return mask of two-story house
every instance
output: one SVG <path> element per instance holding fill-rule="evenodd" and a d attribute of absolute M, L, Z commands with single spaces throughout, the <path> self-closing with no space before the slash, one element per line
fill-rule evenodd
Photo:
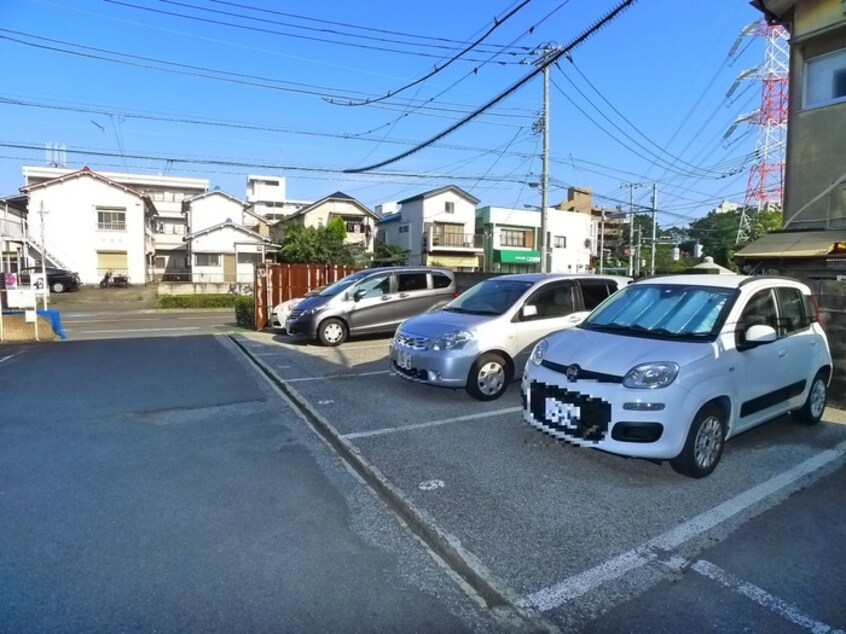
<path fill-rule="evenodd" d="M 400 212 L 384 216 L 379 220 L 380 238 L 385 244 L 398 246 L 406 250 L 408 265 L 421 265 L 444 266 L 460 271 L 477 271 L 481 269 L 483 252 L 482 237 L 476 233 L 476 206 L 480 201 L 454 184 L 422 193 L 398 202 Z"/>
<path fill-rule="evenodd" d="M 251 205 L 255 213 L 272 223 L 285 218 L 309 205 L 311 201 L 291 200 L 286 197 L 286 179 L 282 176 L 256 175 L 247 175 L 246 199 Z"/>
<path fill-rule="evenodd" d="M 23 166 L 25 185 L 22 189 L 21 205 L 25 212 L 27 231 L 28 259 L 39 259 L 44 257 L 49 265 L 77 271 L 85 283 L 97 283 L 106 270 L 129 274 L 131 283 L 143 283 L 161 275 L 167 270 L 187 270 L 185 245 L 182 239 L 187 230 L 181 211 L 182 199 L 208 190 L 208 180 L 170 176 L 112 172 L 95 172 L 87 168 L 76 171 L 64 168 Z M 118 200 L 117 191 L 141 195 L 149 214 L 149 226 L 135 222 L 133 209 L 136 203 Z M 45 244 L 41 243 L 40 212 L 43 203 L 45 211 Z M 96 217 L 95 223 L 89 220 L 93 213 Z"/>
<path fill-rule="evenodd" d="M 249 204 L 220 190 L 213 190 L 184 200 L 182 206 L 184 217 L 190 232 L 182 238 L 187 246 L 191 270 L 191 281 L 198 283 L 253 283 L 253 265 L 266 261 L 269 252 L 274 251 L 267 221 L 253 213 Z"/>
<path fill-rule="evenodd" d="M 97 284 L 107 271 L 128 275 L 132 283 L 144 283 L 149 277 L 155 250 L 154 229 L 158 214 L 150 195 L 87 168 L 77 171 L 59 170 L 59 174 L 36 175 L 26 172 L 29 184 L 21 189 L 27 200 L 27 242 L 37 258 L 45 257 L 48 264 L 77 271 L 84 284 Z"/>
<path fill-rule="evenodd" d="M 476 231 L 483 237 L 484 255 L 484 270 L 502 273 L 526 273 L 538 271 L 541 263 L 541 253 L 538 246 L 541 220 L 539 210 L 516 209 L 499 207 L 481 207 L 476 210 Z M 583 273 L 591 270 L 592 258 L 596 255 L 597 239 L 597 224 L 586 214 L 547 208 L 547 230 L 550 241 L 550 271 L 561 273 Z"/>
<path fill-rule="evenodd" d="M 374 212 L 358 200 L 342 192 L 338 191 L 304 207 L 273 226 L 272 233 L 275 242 L 281 242 L 284 236 L 285 227 L 290 223 L 296 223 L 308 227 L 323 227 L 336 218 L 340 218 L 344 221 L 346 229 L 345 244 L 354 245 L 360 249 L 362 253 L 371 254 L 374 246 L 375 224 L 378 218 Z"/>

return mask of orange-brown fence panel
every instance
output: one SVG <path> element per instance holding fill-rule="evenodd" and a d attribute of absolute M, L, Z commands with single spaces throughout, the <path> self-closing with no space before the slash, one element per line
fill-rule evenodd
<path fill-rule="evenodd" d="M 260 330 L 266 327 L 269 321 L 270 311 L 281 302 L 299 297 L 316 288 L 330 284 L 358 270 L 354 267 L 322 264 L 260 264 L 255 267 L 254 281 L 255 298 L 255 329 Z"/>

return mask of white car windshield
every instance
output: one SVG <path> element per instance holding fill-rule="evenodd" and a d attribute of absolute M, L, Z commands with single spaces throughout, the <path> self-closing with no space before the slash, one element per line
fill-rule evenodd
<path fill-rule="evenodd" d="M 452 301 L 442 309 L 446 311 L 482 315 L 501 315 L 517 301 L 534 283 L 529 281 L 524 281 L 492 278 L 476 285 Z"/>
<path fill-rule="evenodd" d="M 721 322 L 720 318 L 735 293 L 734 289 L 677 284 L 636 284 L 626 288 L 601 305 L 583 321 L 581 327 L 596 330 L 621 331 L 660 338 L 705 338 L 716 334 L 716 329 Z"/>

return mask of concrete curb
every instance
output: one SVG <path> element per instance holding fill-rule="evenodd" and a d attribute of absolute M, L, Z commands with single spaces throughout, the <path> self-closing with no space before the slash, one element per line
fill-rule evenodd
<path fill-rule="evenodd" d="M 262 361 L 256 357 L 235 336 L 227 335 L 233 342 L 270 381 L 284 393 L 300 413 L 313 427 L 317 432 L 360 476 L 395 513 L 400 516 L 410 529 L 481 597 L 490 608 L 509 608 L 534 631 L 553 632 L 561 630 L 499 579 L 472 553 L 464 548 L 459 539 L 440 528 L 429 514 L 416 506 L 404 491 L 392 484 L 384 474 L 367 460 L 358 447 L 341 437 L 336 428 L 318 412 L 293 388 Z"/>

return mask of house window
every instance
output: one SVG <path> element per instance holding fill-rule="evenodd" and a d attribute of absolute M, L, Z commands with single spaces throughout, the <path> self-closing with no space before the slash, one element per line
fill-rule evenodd
<path fill-rule="evenodd" d="M 449 213 L 450 214 L 454 213 L 455 209 L 454 206 L 454 202 L 450 202 L 449 201 L 445 202 L 445 207 L 444 209 L 445 213 Z"/>
<path fill-rule="evenodd" d="M 155 256 L 154 261 L 154 267 L 157 269 L 165 269 L 167 264 L 167 256 Z"/>
<path fill-rule="evenodd" d="M 553 241 L 553 248 L 566 248 L 566 236 L 554 236 Z"/>
<path fill-rule="evenodd" d="M 401 233 L 408 233 L 409 231 L 409 225 L 401 225 L 399 228 L 398 232 Z"/>
<path fill-rule="evenodd" d="M 451 246 L 455 247 L 472 246 L 472 244 L 466 246 L 465 242 L 464 225 L 460 224 L 435 223 L 433 237 L 435 246 Z"/>
<path fill-rule="evenodd" d="M 262 261 L 262 254 L 260 253 L 242 252 L 238 254 L 238 264 L 260 264 Z"/>
<path fill-rule="evenodd" d="M 529 234 L 525 231 L 521 230 L 506 229 L 502 229 L 500 233 L 500 245 L 504 247 L 524 247 L 529 246 L 527 238 Z"/>
<path fill-rule="evenodd" d="M 109 231 L 126 231 L 126 213 L 125 208 L 111 208 L 97 207 L 98 230 Z"/>
<path fill-rule="evenodd" d="M 202 267 L 216 267 L 220 266 L 220 254 L 212 253 L 197 253 L 195 256 L 195 266 Z"/>
<path fill-rule="evenodd" d="M 804 107 L 814 107 L 846 100 L 846 49 L 812 58 L 807 61 L 805 69 L 805 84 Z"/>

